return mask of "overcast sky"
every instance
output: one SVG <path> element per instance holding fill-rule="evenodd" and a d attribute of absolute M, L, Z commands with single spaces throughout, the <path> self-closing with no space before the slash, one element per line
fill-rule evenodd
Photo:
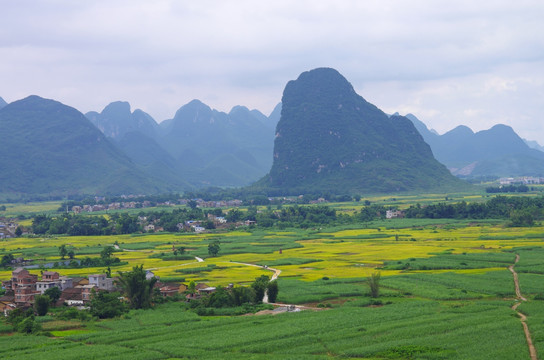
<path fill-rule="evenodd" d="M 477 132 L 498 123 L 510 125 L 523 137 L 544 143 L 544 0 L 476 1 L 402 0 L 356 1 L 278 1 L 147 1 L 0 0 L 0 96 L 9 102 L 34 94 L 58 100 L 83 112 L 100 111 L 110 102 L 120 100 L 129 101 L 133 109 L 140 108 L 160 121 L 171 118 L 179 107 L 196 98 L 219 110 L 228 112 L 235 104 L 258 109 L 268 115 L 280 100 L 287 81 L 297 78 L 300 73 L 318 67 L 333 67 L 345 76 L 359 94 L 386 112 L 412 113 L 440 134 L 464 123 Z"/>

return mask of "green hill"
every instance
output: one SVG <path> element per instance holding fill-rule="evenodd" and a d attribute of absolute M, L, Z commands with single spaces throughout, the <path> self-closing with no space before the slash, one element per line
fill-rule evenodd
<path fill-rule="evenodd" d="M 453 177 L 444 166 L 434 159 L 430 148 L 407 118 L 399 116 L 388 117 L 385 113 L 356 94 L 351 84 L 336 70 L 328 68 L 320 68 L 301 74 L 297 80 L 288 82 L 283 94 L 281 118 L 277 126 L 274 148 L 274 160 L 270 173 L 257 183 L 254 187 L 266 189 L 269 194 L 293 194 L 325 192 L 338 193 L 355 193 L 390 192 L 439 189 L 450 189 L 463 187 L 464 183 Z"/>
<path fill-rule="evenodd" d="M 93 194 L 152 193 L 176 190 L 176 186 L 166 184 L 160 179 L 148 176 L 114 145 L 79 111 L 55 101 L 41 98 L 37 96 L 32 96 L 11 103 L 0 110 L 0 132 L 4 135 L 0 147 L 0 163 L 2 167 L 0 174 L 0 193 L 50 194 Z"/>
<path fill-rule="evenodd" d="M 106 106 L 101 113 L 92 111 L 85 114 L 88 119 L 109 138 L 118 139 L 122 138 L 126 133 L 138 131 L 153 139 L 157 138 L 159 126 L 153 118 L 148 114 L 138 109 L 131 113 L 130 105 L 128 102 L 116 101 Z"/>

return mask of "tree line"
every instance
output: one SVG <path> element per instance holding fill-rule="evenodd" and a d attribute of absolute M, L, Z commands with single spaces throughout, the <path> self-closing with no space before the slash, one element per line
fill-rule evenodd
<path fill-rule="evenodd" d="M 480 203 L 468 203 L 464 201 L 452 204 L 441 203 L 427 206 L 415 205 L 410 206 L 405 212 L 406 218 L 441 218 L 464 219 L 482 219 L 486 218 L 505 219 L 509 219 L 512 226 L 532 226 L 535 220 L 540 220 L 544 219 L 544 197 L 515 197 L 497 196 L 487 201 Z"/>
<path fill-rule="evenodd" d="M 209 219 L 207 215 L 222 216 L 231 224 L 244 221 L 259 227 L 266 228 L 276 227 L 281 229 L 292 227 L 303 228 L 349 224 L 385 219 L 386 211 L 393 208 L 367 202 L 361 210 L 351 215 L 339 213 L 328 205 L 314 205 L 306 206 L 298 205 L 288 206 L 278 205 L 274 207 L 270 205 L 263 209 L 253 205 L 244 210 L 235 208 L 226 212 L 219 208 L 205 210 L 194 207 L 180 208 L 169 211 L 159 211 L 141 212 L 135 215 L 124 213 L 114 213 L 107 218 L 100 216 L 61 214 L 57 216 L 37 215 L 33 218 L 32 229 L 35 234 L 100 235 L 139 233 L 143 231 L 141 219 L 145 218 L 147 223 L 152 223 L 168 232 L 177 232 L 184 231 L 179 225 L 191 220 L 200 221 L 202 226 L 207 229 L 215 229 L 214 222 Z M 509 219 L 512 226 L 530 226 L 537 220 L 544 220 L 544 197 L 503 196 L 499 195 L 484 202 L 476 202 L 440 203 L 423 206 L 419 204 L 413 205 L 403 211 L 406 218 L 427 218 L 478 219 L 492 218 L 499 219 Z"/>

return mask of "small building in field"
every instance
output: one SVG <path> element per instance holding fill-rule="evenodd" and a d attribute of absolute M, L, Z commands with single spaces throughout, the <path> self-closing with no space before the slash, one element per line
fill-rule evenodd
<path fill-rule="evenodd" d="M 405 213 L 399 210 L 387 210 L 386 213 L 386 217 L 387 219 L 398 218 L 403 218 Z"/>

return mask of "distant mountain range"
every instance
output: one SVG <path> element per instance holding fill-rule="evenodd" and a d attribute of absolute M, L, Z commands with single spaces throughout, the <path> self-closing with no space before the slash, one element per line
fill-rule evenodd
<path fill-rule="evenodd" d="M 544 146 L 541 146 L 537 141 L 533 141 L 525 139 L 522 140 L 531 148 L 544 152 Z"/>
<path fill-rule="evenodd" d="M 209 186 L 240 186 L 249 184 L 261 177 L 269 170 L 272 163 L 272 153 L 274 130 L 279 117 L 278 109 L 268 117 L 258 111 L 239 106 L 234 107 L 228 114 L 215 110 L 198 100 L 194 100 L 179 109 L 173 118 L 157 124 L 153 118 L 141 110 L 131 112 L 129 103 L 123 102 L 113 102 L 100 113 L 92 112 L 85 114 L 104 134 L 118 145 L 132 161 L 149 169 L 155 173 L 173 175 L 184 179 L 196 187 Z"/>
<path fill-rule="evenodd" d="M 509 126 L 501 125 L 475 133 L 466 126 L 460 126 L 442 135 L 430 130 L 412 114 L 388 116 L 356 94 L 349 82 L 333 69 L 320 69 L 304 73 L 286 86 L 283 99 L 269 116 L 242 106 L 236 106 L 228 113 L 217 111 L 196 99 L 180 108 L 172 119 L 158 123 L 148 114 L 140 110 L 132 111 L 129 102 L 112 102 L 100 112 L 92 111 L 84 115 L 75 109 L 55 101 L 33 96 L 8 104 L 0 97 L 0 132 L 4 135 L 0 147 L 0 193 L 61 194 L 93 194 L 152 193 L 184 190 L 210 186 L 229 187 L 245 186 L 261 179 L 253 188 L 278 194 L 287 189 L 290 193 L 321 192 L 372 192 L 438 188 L 458 185 L 432 157 L 448 167 L 453 174 L 463 177 L 544 176 L 544 153 L 538 143 L 521 139 Z"/>
<path fill-rule="evenodd" d="M 513 176 L 544 176 L 544 152 L 529 147 L 527 143 L 517 135 L 511 127 L 499 124 L 494 126 L 490 129 L 474 133 L 471 129 L 465 126 L 459 126 L 442 135 L 429 130 L 425 124 L 411 114 L 405 116 L 410 119 L 419 132 L 430 146 L 436 159 L 447 166 L 453 174 L 465 177 L 490 177 Z"/>
<path fill-rule="evenodd" d="M 277 126 L 274 147 L 274 161 L 269 174 L 254 186 L 263 189 L 270 195 L 316 193 L 348 194 L 443 189 L 459 189 L 466 185 L 450 174 L 444 166 L 435 160 L 430 149 L 409 119 L 401 116 L 390 117 L 357 94 L 350 83 L 336 70 L 328 68 L 321 68 L 300 74 L 299 79 L 288 82 L 283 94 L 281 118 Z"/>
<path fill-rule="evenodd" d="M 55 101 L 41 98 L 37 96 L 31 96 L 9 104 L 0 109 L 0 132 L 4 135 L 0 147 L 0 193 L 63 194 L 121 194 L 156 193 L 176 190 L 182 186 L 182 182 L 171 183 L 151 173 L 147 173 L 137 166 L 121 151 L 115 146 L 79 111 Z"/>

